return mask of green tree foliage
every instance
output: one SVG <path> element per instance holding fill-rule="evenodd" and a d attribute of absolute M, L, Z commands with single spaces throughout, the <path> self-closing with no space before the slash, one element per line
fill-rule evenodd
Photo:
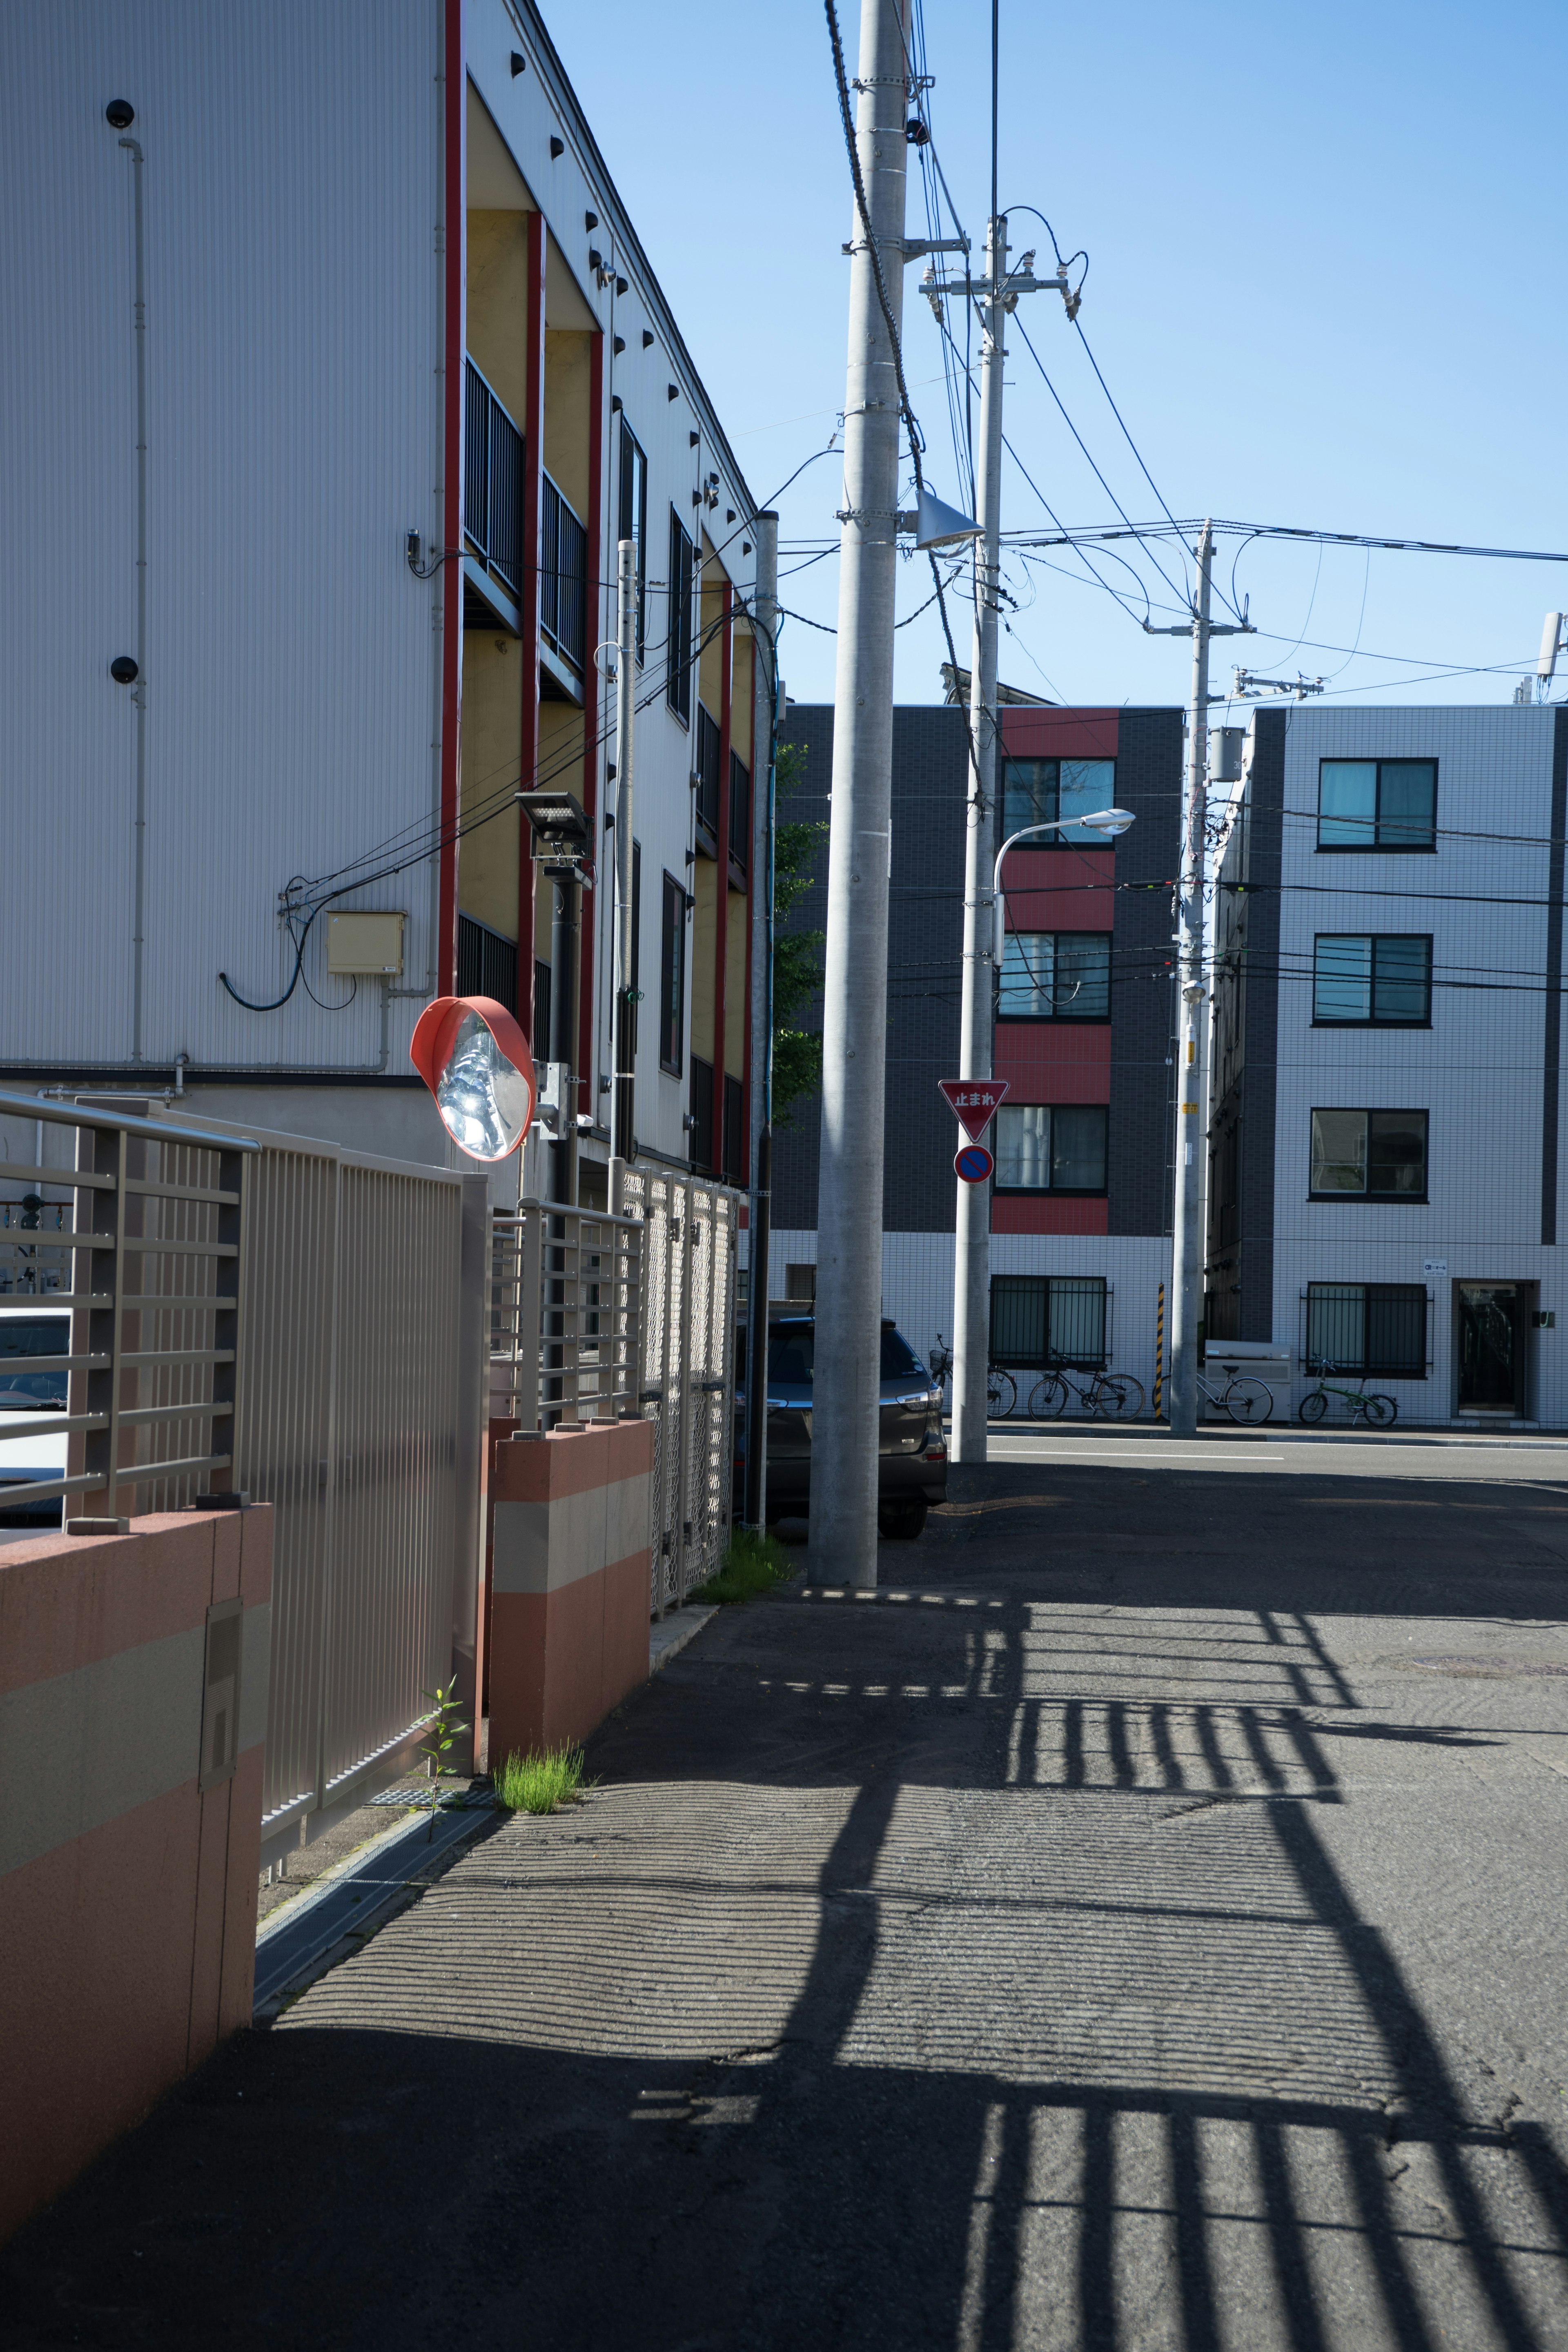
<path fill-rule="evenodd" d="M 811 866 L 818 839 L 828 832 L 824 823 L 792 822 L 776 824 L 774 836 L 774 939 L 773 973 L 773 1122 L 775 1128 L 791 1126 L 790 1106 L 820 1091 L 822 1061 L 822 1035 L 794 1024 L 821 983 L 822 968 L 818 956 L 826 935 L 821 931 L 791 929 L 789 913 L 812 885 Z M 782 805 L 804 781 L 807 747 L 781 743 L 775 758 L 775 807 Z"/>

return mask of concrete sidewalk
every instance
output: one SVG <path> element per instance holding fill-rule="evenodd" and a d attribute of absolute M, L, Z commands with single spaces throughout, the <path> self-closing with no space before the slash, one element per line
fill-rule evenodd
<path fill-rule="evenodd" d="M 549 2351 L 721 2352 L 731 2347 L 1236 2347 L 1236 2352 L 1568 2347 L 1568 1490 L 1542 1484 L 1028 1464 L 953 1475 L 953 1502 L 918 1544 L 884 1547 L 885 1590 L 861 1600 L 791 1592 L 719 1617 L 609 1722 L 590 1754 L 600 1786 L 580 1809 L 496 1826 L 427 1894 L 266 2031 L 241 2037 L 0 2259 L 0 2345 L 424 2347 L 451 2338 Z"/>

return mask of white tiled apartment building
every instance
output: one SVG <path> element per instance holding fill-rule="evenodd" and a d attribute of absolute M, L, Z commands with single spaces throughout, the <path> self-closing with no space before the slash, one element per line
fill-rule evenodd
<path fill-rule="evenodd" d="M 1535 706 L 1375 709 L 1290 706 L 1254 714 L 1244 788 L 1215 889 L 1207 1318 L 1210 1338 L 1271 1341 L 1295 1360 L 1292 1412 L 1322 1359 L 1340 1368 L 1328 1378 L 1387 1392 L 1409 1423 L 1568 1425 L 1568 1297 L 1561 1297 L 1560 1240 L 1568 1224 L 1563 1136 L 1562 1025 L 1563 847 L 1568 823 L 1568 709 Z"/>

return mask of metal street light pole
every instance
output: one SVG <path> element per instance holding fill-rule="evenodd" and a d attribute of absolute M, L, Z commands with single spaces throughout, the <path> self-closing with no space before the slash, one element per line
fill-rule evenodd
<path fill-rule="evenodd" d="M 901 320 L 909 84 L 903 0 L 862 0 L 856 147 L 870 229 L 856 211 L 851 246 L 842 532 L 824 981 L 823 1062 L 808 1578 L 812 1584 L 875 1587 L 877 1566 L 887 944 L 900 395 L 895 341 Z"/>

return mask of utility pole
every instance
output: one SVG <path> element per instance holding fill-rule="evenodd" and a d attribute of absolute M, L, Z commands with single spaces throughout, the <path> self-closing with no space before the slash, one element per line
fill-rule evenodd
<path fill-rule="evenodd" d="M 808 1580 L 815 1584 L 874 1588 L 877 1567 L 888 895 L 890 846 L 891 753 L 900 402 L 895 342 L 902 310 L 909 83 L 905 0 L 862 0 L 855 143 L 869 227 L 856 206 L 851 246 L 842 531 L 824 982 L 823 1064 Z"/>
<path fill-rule="evenodd" d="M 755 561 L 753 608 L 753 694 L 752 835 L 749 871 L 752 901 L 750 1170 L 748 1256 L 748 1362 L 745 1368 L 746 1402 L 744 1523 L 761 1529 L 765 1523 L 767 1325 L 771 1210 L 773 894 L 774 744 L 783 696 L 777 676 L 777 513 L 768 510 L 753 518 Z"/>
<path fill-rule="evenodd" d="M 628 538 L 618 542 L 617 589 L 616 744 L 615 823 L 615 971 L 613 1049 L 615 1071 L 611 1106 L 609 1203 L 612 1213 L 624 1213 L 624 1176 L 635 1150 L 635 1081 L 637 1015 L 632 953 L 634 929 L 634 814 L 633 802 L 637 603 L 636 543 Z"/>
<path fill-rule="evenodd" d="M 982 532 L 974 546 L 973 641 L 969 725 L 960 1070 L 963 1080 L 992 1076 L 994 998 L 993 872 L 998 725 L 996 716 L 997 624 L 1000 551 L 1005 312 L 1000 293 L 1006 252 L 1006 217 L 994 215 L 987 223 L 982 363 L 981 474 L 976 502 Z M 984 1463 L 987 1456 L 990 1199 L 988 1186 L 956 1181 L 953 1371 L 951 1458 L 956 1463 Z"/>
<path fill-rule="evenodd" d="M 1191 635 L 1193 656 L 1191 700 L 1188 716 L 1185 808 L 1178 898 L 1179 995 L 1177 1025 L 1176 1118 L 1172 1282 L 1170 1423 L 1173 1435 L 1195 1436 L 1198 1418 L 1197 1351 L 1204 1305 L 1207 1053 L 1209 996 L 1205 944 L 1205 906 L 1209 643 L 1213 636 L 1253 633 L 1249 623 L 1211 623 L 1212 526 L 1205 520 L 1196 547 L 1197 585 L 1190 622 L 1158 629 L 1143 624 L 1148 634 Z"/>

